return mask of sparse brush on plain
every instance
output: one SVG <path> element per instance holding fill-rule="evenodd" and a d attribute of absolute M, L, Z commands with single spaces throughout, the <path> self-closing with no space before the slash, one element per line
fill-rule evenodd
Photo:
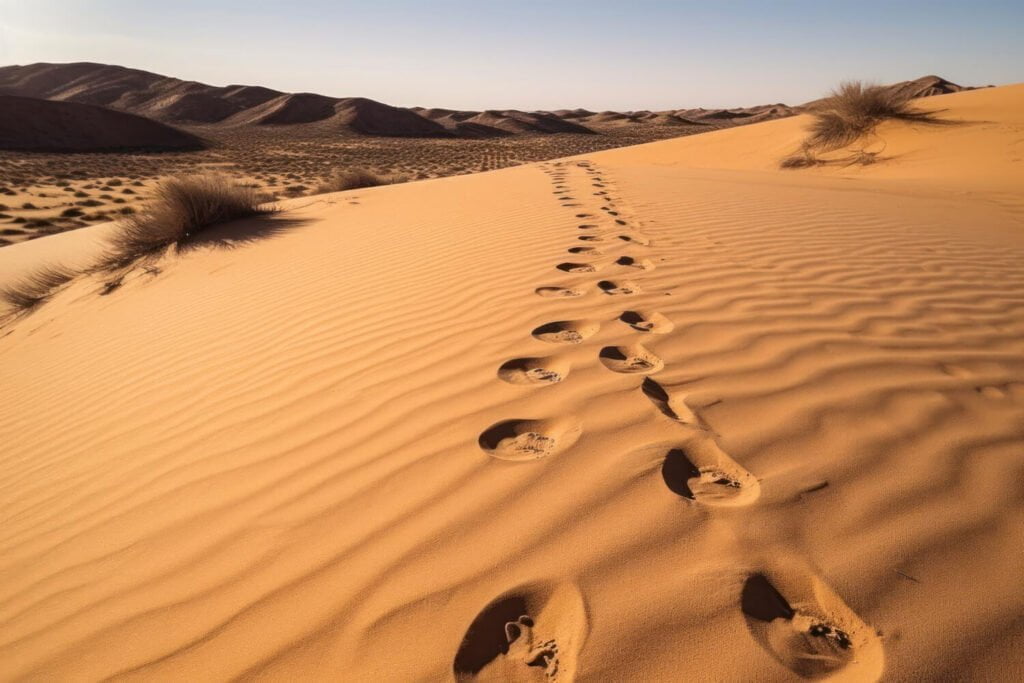
<path fill-rule="evenodd" d="M 104 261 L 108 267 L 120 267 L 142 257 L 155 254 L 170 246 L 183 243 L 205 229 L 221 223 L 271 212 L 272 208 L 262 203 L 262 197 L 252 187 L 242 187 L 221 175 L 196 175 L 168 179 L 156 188 L 153 199 L 137 212 L 122 219 L 118 230 L 111 240 L 113 251 Z"/>
<path fill-rule="evenodd" d="M 320 194 L 392 184 L 407 182 L 408 178 L 400 174 L 382 174 L 363 168 L 353 168 L 351 169 L 335 169 L 317 188 L 314 194 Z"/>
<path fill-rule="evenodd" d="M 813 118 L 810 127 L 810 134 L 804 142 L 799 152 L 784 159 L 781 163 L 782 168 L 801 168 L 824 163 L 816 158 L 815 152 L 825 152 L 842 148 L 871 133 L 881 121 L 890 120 L 937 124 L 942 122 L 932 112 L 919 110 L 912 106 L 910 95 L 890 87 L 866 84 L 855 80 L 843 83 L 828 96 L 810 107 L 809 112 Z"/>
<path fill-rule="evenodd" d="M 76 277 L 76 272 L 63 266 L 57 265 L 43 267 L 18 280 L 13 283 L 0 288 L 0 298 L 6 305 L 7 309 L 6 313 L 16 315 L 26 313 L 34 309 L 46 301 L 62 286 Z"/>

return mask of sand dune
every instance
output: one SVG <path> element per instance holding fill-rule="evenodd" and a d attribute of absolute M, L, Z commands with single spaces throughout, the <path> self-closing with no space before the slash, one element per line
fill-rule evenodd
<path fill-rule="evenodd" d="M 114 151 L 143 150 L 158 151 L 203 149 L 207 144 L 197 136 L 161 123 L 138 116 L 91 105 L 0 95 L 0 149 L 28 151 Z"/>
<path fill-rule="evenodd" d="M 887 124 L 877 131 L 887 159 L 873 166 L 780 171 L 776 164 L 803 138 L 804 116 L 500 171 L 293 200 L 278 216 L 218 228 L 220 240 L 165 260 L 104 297 L 102 278 L 80 277 L 36 312 L 0 328 L 0 674 L 4 679 L 547 680 L 1019 680 L 1024 677 L 1021 578 L 1024 573 L 1024 258 L 1023 85 L 929 99 L 959 126 Z M 87 229 L 0 249 L 0 274 L 84 250 Z"/>

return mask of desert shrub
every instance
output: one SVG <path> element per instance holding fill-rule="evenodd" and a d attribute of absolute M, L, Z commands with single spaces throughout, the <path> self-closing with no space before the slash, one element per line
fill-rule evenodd
<path fill-rule="evenodd" d="M 382 174 L 363 168 L 354 168 L 352 169 L 334 169 L 330 175 L 316 188 L 315 194 L 320 194 L 406 182 L 407 178 L 399 174 Z"/>
<path fill-rule="evenodd" d="M 807 143 L 812 148 L 827 150 L 842 147 L 871 132 L 880 122 L 890 119 L 932 123 L 936 122 L 933 112 L 918 110 L 911 105 L 908 94 L 885 86 L 869 85 L 855 80 L 843 83 L 827 97 L 816 104 L 810 111 L 813 118 Z"/>
<path fill-rule="evenodd" d="M 63 266 L 56 265 L 43 267 L 18 280 L 13 283 L 0 288 L 0 300 L 6 305 L 8 314 L 22 314 L 31 311 L 49 299 L 58 289 L 76 276 L 75 272 Z"/>
<path fill-rule="evenodd" d="M 114 261 L 125 263 L 186 241 L 205 229 L 218 224 L 251 216 L 268 213 L 271 209 L 260 203 L 260 199 L 255 189 L 237 186 L 224 176 L 211 175 L 169 178 L 156 188 L 153 199 L 136 213 L 125 216 L 112 240 Z"/>

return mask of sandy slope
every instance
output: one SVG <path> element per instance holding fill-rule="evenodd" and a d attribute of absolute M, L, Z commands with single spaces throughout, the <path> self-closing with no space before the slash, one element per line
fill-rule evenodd
<path fill-rule="evenodd" d="M 230 249 L 214 244 L 181 255 L 104 297 L 98 280 L 79 280 L 39 311 L 0 330 L 0 673 L 4 679 L 93 680 L 101 678 L 423 680 L 519 675 L 538 680 L 783 680 L 832 674 L 842 680 L 1020 680 L 1024 675 L 1024 549 L 1024 259 L 1022 86 L 936 97 L 952 116 L 984 122 L 953 128 L 885 127 L 880 134 L 894 160 L 865 169 L 775 172 L 773 160 L 799 140 L 801 118 L 533 166 L 296 201 L 274 222 L 227 226 L 221 238 L 258 231 L 262 238 Z M 73 249 L 63 235 L 0 250 L 0 273 L 19 262 Z"/>

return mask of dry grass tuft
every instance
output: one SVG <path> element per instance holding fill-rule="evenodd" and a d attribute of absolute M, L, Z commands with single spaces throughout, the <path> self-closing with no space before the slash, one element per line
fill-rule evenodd
<path fill-rule="evenodd" d="M 320 194 L 407 182 L 409 177 L 399 174 L 382 174 L 363 168 L 354 168 L 352 169 L 334 169 L 331 174 L 316 188 L 314 194 Z"/>
<path fill-rule="evenodd" d="M 867 84 L 857 81 L 849 81 L 841 84 L 832 94 L 815 105 L 810 112 L 814 118 L 807 143 L 811 147 L 824 150 L 836 149 L 849 144 L 873 131 L 878 124 L 885 120 L 898 120 L 928 123 L 938 123 L 933 113 L 914 108 L 908 95 L 888 87 Z"/>
<path fill-rule="evenodd" d="M 60 265 L 43 267 L 14 283 L 0 288 L 0 298 L 8 307 L 7 315 L 18 315 L 28 313 L 49 299 L 61 287 L 76 277 L 76 272 Z"/>
<path fill-rule="evenodd" d="M 908 95 L 890 87 L 867 84 L 857 81 L 844 82 L 827 97 L 811 106 L 808 113 L 813 117 L 809 135 L 803 143 L 799 151 L 783 159 L 780 163 L 781 168 L 787 169 L 804 168 L 838 162 L 844 165 L 875 163 L 878 155 L 862 151 L 854 153 L 850 159 L 825 161 L 816 157 L 818 153 L 840 149 L 870 134 L 884 120 L 895 120 L 933 124 L 946 123 L 934 116 L 936 112 L 924 111 L 914 108 Z"/>
<path fill-rule="evenodd" d="M 114 251 L 105 259 L 106 267 L 123 266 L 143 257 L 157 253 L 172 245 L 178 245 L 190 239 L 206 228 L 237 219 L 270 213 L 272 209 L 262 203 L 262 198 L 256 190 L 250 187 L 242 187 L 219 175 L 199 175 L 169 178 L 156 188 L 153 199 L 137 212 L 122 219 L 120 228 L 111 240 Z"/>

